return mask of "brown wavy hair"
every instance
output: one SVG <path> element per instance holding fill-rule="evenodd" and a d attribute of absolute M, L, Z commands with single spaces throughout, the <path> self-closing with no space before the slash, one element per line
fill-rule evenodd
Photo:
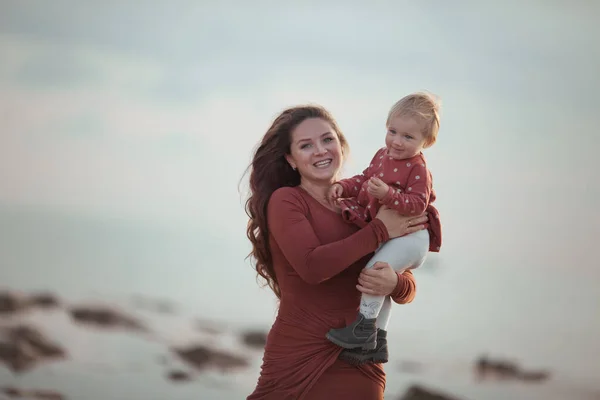
<path fill-rule="evenodd" d="M 348 144 L 336 121 L 328 111 L 319 105 L 304 105 L 286 109 L 277 116 L 263 137 L 254 154 L 250 165 L 247 170 L 249 174 L 249 195 L 245 204 L 245 210 L 249 218 L 247 226 L 247 236 L 252 244 L 252 250 L 248 256 L 254 259 L 258 280 L 262 278 L 280 300 L 281 296 L 280 289 L 272 262 L 272 256 L 269 244 L 269 231 L 267 217 L 267 206 L 270 198 L 274 191 L 282 187 L 291 187 L 300 185 L 300 174 L 290 166 L 285 157 L 290 151 L 292 133 L 299 124 L 308 119 L 319 118 L 329 123 L 336 132 L 342 148 L 342 155 L 348 154 Z"/>

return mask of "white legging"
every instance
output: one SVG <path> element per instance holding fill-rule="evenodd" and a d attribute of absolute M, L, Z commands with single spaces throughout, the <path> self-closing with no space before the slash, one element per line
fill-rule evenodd
<path fill-rule="evenodd" d="M 367 264 L 365 268 L 370 268 L 377 262 L 386 262 L 396 271 L 402 271 L 408 269 L 415 269 L 422 265 L 429 250 L 429 235 L 428 230 L 424 229 L 408 235 L 390 240 L 381 246 Z M 390 296 L 377 296 L 362 294 L 360 309 L 360 313 L 368 318 L 377 318 L 377 327 L 381 329 L 387 329 L 390 317 L 391 309 L 391 300 Z"/>

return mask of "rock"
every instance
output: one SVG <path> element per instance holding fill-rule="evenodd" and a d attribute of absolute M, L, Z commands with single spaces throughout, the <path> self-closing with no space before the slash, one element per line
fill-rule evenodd
<path fill-rule="evenodd" d="M 58 306 L 59 302 L 55 296 L 49 293 L 43 293 L 35 294 L 29 297 L 19 293 L 6 291 L 4 292 L 0 292 L 0 314 L 9 314 L 22 312 L 31 307 L 39 307 L 45 309 Z"/>
<path fill-rule="evenodd" d="M 26 309 L 28 305 L 27 299 L 23 295 L 13 292 L 5 291 L 0 293 L 0 315 L 5 314 L 10 314 L 20 312 Z"/>
<path fill-rule="evenodd" d="M 223 372 L 227 372 L 233 369 L 248 367 L 249 363 L 245 358 L 229 353 L 217 350 L 213 350 L 205 346 L 198 345 L 183 349 L 173 349 L 174 353 L 178 355 L 183 360 L 197 369 L 201 370 L 211 368 L 217 369 Z"/>
<path fill-rule="evenodd" d="M 249 347 L 260 349 L 263 349 L 266 344 L 267 336 L 267 332 L 257 331 L 250 331 L 242 334 L 242 339 L 243 343 Z"/>
<path fill-rule="evenodd" d="M 544 381 L 549 379 L 551 374 L 547 371 L 524 371 L 520 372 L 519 377 L 522 381 L 527 382 L 539 382 Z"/>
<path fill-rule="evenodd" d="M 54 343 L 53 343 L 48 339 L 38 330 L 29 326 L 20 325 L 9 329 L 8 334 L 9 339 L 14 342 L 23 341 L 34 347 L 37 353 L 45 357 L 63 357 L 65 354 L 64 350 Z"/>
<path fill-rule="evenodd" d="M 14 387 L 4 387 L 0 389 L 1 392 L 5 394 L 9 397 L 13 398 L 17 398 L 22 396 L 22 391 Z"/>
<path fill-rule="evenodd" d="M 399 362 L 398 367 L 399 370 L 404 373 L 410 373 L 414 374 L 422 372 L 424 368 L 423 364 L 420 363 L 416 361 L 407 360 Z"/>
<path fill-rule="evenodd" d="M 45 400 L 66 400 L 66 396 L 54 391 L 44 390 L 33 390 L 29 392 L 29 397 L 34 399 Z"/>
<path fill-rule="evenodd" d="M 146 330 L 142 324 L 137 320 L 122 313 L 116 310 L 105 307 L 75 307 L 70 310 L 71 318 L 77 322 L 93 326 L 111 328 L 124 328 L 132 330 L 141 331 Z"/>
<path fill-rule="evenodd" d="M 515 362 L 504 360 L 492 360 L 485 355 L 479 357 L 475 363 L 475 370 L 476 378 L 481 381 L 488 378 L 492 378 L 506 380 L 520 380 L 526 382 L 539 382 L 547 380 L 550 376 L 550 372 L 546 371 L 536 371 L 524 370 Z"/>
<path fill-rule="evenodd" d="M 190 381 L 191 377 L 187 372 L 176 370 L 177 371 L 173 371 L 169 372 L 168 377 L 171 380 L 177 382 Z"/>
<path fill-rule="evenodd" d="M 482 380 L 493 375 L 494 377 L 502 379 L 515 378 L 519 371 L 517 364 L 513 362 L 505 360 L 492 360 L 485 356 L 480 356 L 476 362 L 475 369 L 478 379 Z"/>
<path fill-rule="evenodd" d="M 25 390 L 12 387 L 5 387 L 0 389 L 0 391 L 7 395 L 10 398 L 25 398 L 29 399 L 50 400 L 66 400 L 65 396 L 55 391 L 43 390 Z"/>
<path fill-rule="evenodd" d="M 66 357 L 66 352 L 59 346 L 48 339 L 39 331 L 34 328 L 27 326 L 9 327 L 4 336 L 4 340 L 0 341 L 0 361 L 4 362 L 14 372 L 19 373 L 28 370 L 41 361 Z"/>
<path fill-rule="evenodd" d="M 28 301 L 29 304 L 35 307 L 44 308 L 44 309 L 53 308 L 60 306 L 59 300 L 53 295 L 49 293 L 39 293 L 31 295 Z"/>
<path fill-rule="evenodd" d="M 398 400 L 460 400 L 455 397 L 451 397 L 448 395 L 437 392 L 431 390 L 418 385 L 412 385 Z"/>
<path fill-rule="evenodd" d="M 196 321 L 196 325 L 198 329 L 204 333 L 211 335 L 216 335 L 224 333 L 224 329 L 216 326 L 216 323 L 206 320 L 200 319 Z"/>

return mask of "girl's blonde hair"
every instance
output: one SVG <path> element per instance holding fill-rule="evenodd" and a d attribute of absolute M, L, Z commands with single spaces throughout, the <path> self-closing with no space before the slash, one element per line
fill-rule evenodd
<path fill-rule="evenodd" d="M 431 147 L 436 141 L 440 125 L 439 111 L 440 105 L 438 99 L 429 93 L 422 92 L 418 92 L 406 96 L 401 99 L 392 106 L 388 114 L 386 125 L 387 127 L 393 118 L 406 116 L 415 118 L 425 123 L 423 133 L 425 137 L 425 148 Z"/>

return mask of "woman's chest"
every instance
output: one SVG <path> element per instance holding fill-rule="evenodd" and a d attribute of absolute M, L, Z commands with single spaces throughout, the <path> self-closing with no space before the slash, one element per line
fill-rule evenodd
<path fill-rule="evenodd" d="M 345 222 L 342 218 L 341 214 L 321 207 L 312 207 L 309 211 L 308 219 L 315 233 L 321 244 L 333 243 L 346 238 L 357 232 L 359 228 L 354 224 Z"/>

